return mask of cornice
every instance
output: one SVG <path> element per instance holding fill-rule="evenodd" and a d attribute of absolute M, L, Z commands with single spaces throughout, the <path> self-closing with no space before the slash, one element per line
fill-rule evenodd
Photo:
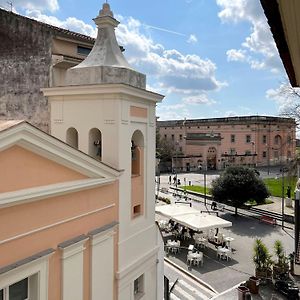
<path fill-rule="evenodd" d="M 101 178 L 97 179 L 86 179 L 66 182 L 62 183 L 54 184 L 19 190 L 18 191 L 8 192 L 0 194 L 0 208 L 2 208 L 17 205 L 35 201 L 42 200 L 46 198 L 63 195 L 80 191 L 97 187 L 102 186 L 113 183 L 116 180 L 112 178 Z"/>

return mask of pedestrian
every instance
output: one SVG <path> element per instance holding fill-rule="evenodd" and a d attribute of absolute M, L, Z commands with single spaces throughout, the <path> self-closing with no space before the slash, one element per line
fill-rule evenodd
<path fill-rule="evenodd" d="M 175 186 L 176 182 L 176 176 L 174 176 L 173 179 L 173 183 Z"/>
<path fill-rule="evenodd" d="M 171 185 L 171 179 L 172 179 L 170 174 L 169 179 L 169 185 Z"/>
<path fill-rule="evenodd" d="M 287 188 L 286 194 L 289 199 L 291 196 L 291 188 L 289 185 Z"/>

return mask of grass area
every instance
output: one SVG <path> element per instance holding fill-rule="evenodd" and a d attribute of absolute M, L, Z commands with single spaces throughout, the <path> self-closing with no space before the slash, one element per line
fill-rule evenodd
<path fill-rule="evenodd" d="M 263 179 L 263 180 L 268 188 L 272 196 L 279 197 L 283 196 L 282 195 L 282 178 L 280 177 L 276 178 L 267 178 Z M 292 194 L 295 188 L 296 182 L 297 182 L 297 178 L 295 177 L 284 177 L 284 195 L 286 198 L 286 191 L 289 184 L 291 187 L 291 194 Z"/>
<path fill-rule="evenodd" d="M 204 194 L 204 188 L 205 187 L 196 185 L 192 185 L 190 186 L 184 186 L 180 187 L 183 189 L 187 189 L 186 190 L 200 193 Z M 206 190 L 206 194 L 209 195 L 212 193 L 210 191 L 211 189 L 207 187 Z"/>

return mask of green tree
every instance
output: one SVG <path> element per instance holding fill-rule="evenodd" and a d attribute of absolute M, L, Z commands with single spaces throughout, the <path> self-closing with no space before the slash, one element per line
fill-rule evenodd
<path fill-rule="evenodd" d="M 212 182 L 212 186 L 211 193 L 213 197 L 216 201 L 226 203 L 230 205 L 235 207 L 235 213 L 237 216 L 237 209 L 246 202 L 251 199 L 255 200 L 258 204 L 263 203 L 265 199 L 269 196 L 269 192 L 266 187 L 264 183 L 257 173 L 252 169 L 245 167 L 235 166 L 237 167 L 228 167 L 217 179 Z"/>
<path fill-rule="evenodd" d="M 159 130 L 157 127 L 156 134 L 156 157 L 161 159 L 161 161 L 172 161 L 172 156 L 174 155 L 175 151 L 174 144 L 170 141 L 161 137 L 159 131 Z"/>

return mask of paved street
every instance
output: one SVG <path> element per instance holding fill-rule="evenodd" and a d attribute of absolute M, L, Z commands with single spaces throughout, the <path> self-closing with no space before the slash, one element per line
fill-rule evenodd
<path fill-rule="evenodd" d="M 222 233 L 235 239 L 231 247 L 235 249 L 231 260 L 227 261 L 221 261 L 216 258 L 216 250 L 214 246 L 210 244 L 208 248 L 204 249 L 204 266 L 188 268 L 186 261 L 187 250 L 183 249 L 180 254 L 171 254 L 167 257 L 179 266 L 188 271 L 210 285 L 218 292 L 222 292 L 246 280 L 254 274 L 254 265 L 252 261 L 254 240 L 257 238 L 261 238 L 273 253 L 273 245 L 276 239 L 282 240 L 287 254 L 292 253 L 294 245 L 293 230 L 288 229 L 283 230 L 278 226 L 274 227 L 268 224 L 260 223 L 257 219 L 241 216 L 234 216 L 231 212 L 225 211 L 218 213 L 220 217 L 232 222 L 232 227 L 221 229 Z M 201 202 L 192 201 L 192 206 L 200 210 L 205 210 L 205 205 Z M 161 176 L 161 187 L 168 187 L 168 176 Z M 189 174 L 189 180 L 196 181 L 200 174 Z M 162 194 L 161 195 L 170 198 L 173 203 L 176 199 L 170 194 Z M 182 243 L 186 247 L 194 241 L 190 240 Z M 178 176 L 184 180 L 184 174 L 183 174 Z M 173 238 L 166 235 L 165 239 Z"/>

